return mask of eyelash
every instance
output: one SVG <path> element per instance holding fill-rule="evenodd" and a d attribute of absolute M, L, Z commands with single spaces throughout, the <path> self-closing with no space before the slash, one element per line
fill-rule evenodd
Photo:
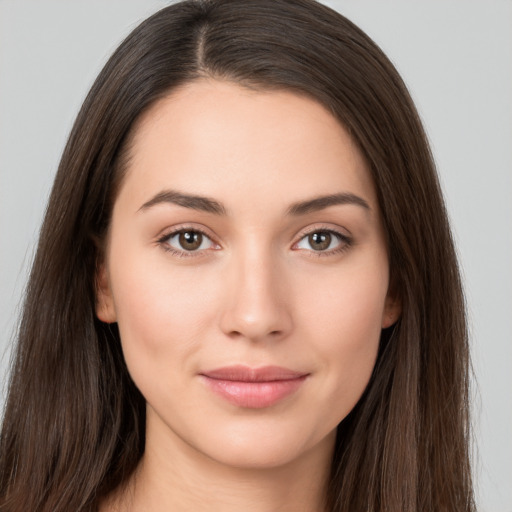
<path fill-rule="evenodd" d="M 310 257 L 326 257 L 340 254 L 348 250 L 353 244 L 353 239 L 345 234 L 331 228 L 319 227 L 314 227 L 314 228 L 302 233 L 301 234 L 299 240 L 293 244 L 295 246 L 307 237 L 315 233 L 326 233 L 334 236 L 340 242 L 340 246 L 326 251 L 318 251 L 302 249 L 294 249 L 297 250 L 305 250 Z"/>
<path fill-rule="evenodd" d="M 204 255 L 204 251 L 188 251 L 184 250 L 182 251 L 175 249 L 168 243 L 169 239 L 178 234 L 188 232 L 199 233 L 203 236 L 212 241 L 212 243 L 216 244 L 212 237 L 203 230 L 197 227 L 188 226 L 181 226 L 169 232 L 167 232 L 157 239 L 157 243 L 161 246 L 163 250 L 177 257 L 183 258 L 192 257 L 200 257 Z"/>
<path fill-rule="evenodd" d="M 341 245 L 333 249 L 325 251 L 318 251 L 302 249 L 293 249 L 296 250 L 305 250 L 312 257 L 325 257 L 343 253 L 350 248 L 353 244 L 352 238 L 338 231 L 331 228 L 316 227 L 301 234 L 299 240 L 292 245 L 295 246 L 307 237 L 315 233 L 328 233 L 338 239 Z M 207 249 L 194 251 L 178 250 L 169 245 L 168 240 L 177 234 L 188 232 L 199 233 L 208 239 L 214 244 L 218 245 L 212 238 L 212 237 L 203 230 L 197 227 L 180 226 L 180 227 L 166 233 L 157 239 L 157 243 L 161 246 L 163 250 L 177 257 L 183 258 L 194 257 L 201 257 Z"/>

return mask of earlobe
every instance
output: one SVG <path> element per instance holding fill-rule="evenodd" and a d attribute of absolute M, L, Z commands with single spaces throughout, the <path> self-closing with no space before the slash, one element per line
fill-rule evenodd
<path fill-rule="evenodd" d="M 383 329 L 387 328 L 391 326 L 399 320 L 402 310 L 402 306 L 401 301 L 398 297 L 388 294 L 386 300 L 382 318 L 382 327 Z"/>
<path fill-rule="evenodd" d="M 113 323 L 117 321 L 113 298 L 108 274 L 105 263 L 103 263 L 98 266 L 96 276 L 96 314 L 99 320 L 106 323 Z"/>

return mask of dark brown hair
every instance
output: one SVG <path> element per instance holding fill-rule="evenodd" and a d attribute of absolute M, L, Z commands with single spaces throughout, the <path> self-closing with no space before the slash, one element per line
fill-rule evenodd
<path fill-rule="evenodd" d="M 95 269 L 122 173 L 127 138 L 140 114 L 175 87 L 205 76 L 231 81 L 253 88 L 297 91 L 321 102 L 349 131 L 367 160 L 377 191 L 388 242 L 392 282 L 402 303 L 402 317 L 392 329 L 383 331 L 376 367 L 363 397 L 339 426 L 327 501 L 331 512 L 474 511 L 468 448 L 468 380 L 469 362 L 464 301 L 452 239 L 431 153 L 417 113 L 402 80 L 380 49 L 358 28 L 336 12 L 311 0 L 189 0 L 164 8 L 135 29 L 112 56 L 93 85 L 73 127 L 56 176 L 27 289 L 0 442 L 0 510 L 12 512 L 96 511 L 99 501 L 130 477 L 144 451 L 145 403 L 126 370 L 116 326 L 104 324 L 95 317 Z"/>

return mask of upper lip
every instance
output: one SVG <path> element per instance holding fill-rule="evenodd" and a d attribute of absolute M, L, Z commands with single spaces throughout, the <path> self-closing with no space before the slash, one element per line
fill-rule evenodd
<path fill-rule="evenodd" d="M 201 375 L 217 380 L 221 380 L 243 382 L 265 382 L 280 381 L 296 379 L 307 376 L 308 372 L 301 372 L 278 366 L 266 366 L 257 368 L 253 368 L 242 365 L 234 365 L 206 371 L 201 373 Z"/>

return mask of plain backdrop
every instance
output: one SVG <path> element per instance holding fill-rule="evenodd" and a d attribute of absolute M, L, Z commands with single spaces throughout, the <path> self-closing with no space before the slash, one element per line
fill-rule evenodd
<path fill-rule="evenodd" d="M 512 512 L 512 106 L 512 0 L 431 0 L 422 2 L 407 0 L 335 0 L 327 2 L 364 29 L 387 53 L 408 84 L 422 116 L 432 144 L 453 225 L 465 281 L 471 326 L 472 351 L 477 384 L 473 392 L 476 447 L 475 464 L 479 509 L 484 512 Z M 68 132 L 83 98 L 106 59 L 126 34 L 143 18 L 169 2 L 153 0 L 0 0 L 0 332 L 1 376 L 5 380 L 12 334 L 49 191 Z"/>

